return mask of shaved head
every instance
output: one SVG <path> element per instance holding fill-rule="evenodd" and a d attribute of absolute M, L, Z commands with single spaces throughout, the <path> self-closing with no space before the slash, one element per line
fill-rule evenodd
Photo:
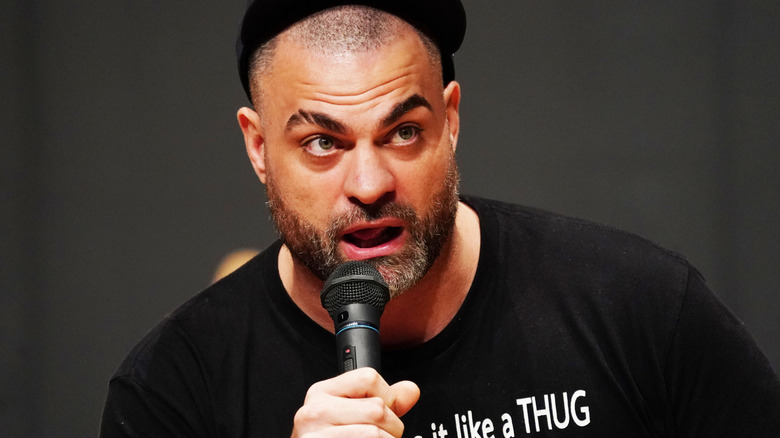
<path fill-rule="evenodd" d="M 334 56 L 347 53 L 354 54 L 366 53 L 391 43 L 407 32 L 417 33 L 426 49 L 429 60 L 441 75 L 441 56 L 438 48 L 429 37 L 401 19 L 389 13 L 368 6 L 347 5 L 324 10 L 310 16 L 296 23 L 286 30 L 259 47 L 252 56 L 249 69 L 250 84 L 253 106 L 260 112 L 263 94 L 262 82 L 264 77 L 273 72 L 273 62 L 275 51 L 281 41 L 288 41 L 319 55 Z"/>

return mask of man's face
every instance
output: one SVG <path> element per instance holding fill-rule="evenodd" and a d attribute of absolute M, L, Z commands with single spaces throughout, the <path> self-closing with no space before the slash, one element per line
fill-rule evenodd
<path fill-rule="evenodd" d="M 459 91 L 457 84 L 451 84 L 443 92 L 440 79 L 417 35 L 410 32 L 395 42 L 367 53 L 324 56 L 313 53 L 290 41 L 282 40 L 277 47 L 271 72 L 263 80 L 264 95 L 261 111 L 262 151 L 257 151 L 252 163 L 266 186 L 272 217 L 285 243 L 295 258 L 323 280 L 340 264 L 348 260 L 365 260 L 375 265 L 396 295 L 412 286 L 423 276 L 451 235 L 458 203 L 457 192 L 458 174 L 454 154 L 458 125 L 457 114 Z"/>

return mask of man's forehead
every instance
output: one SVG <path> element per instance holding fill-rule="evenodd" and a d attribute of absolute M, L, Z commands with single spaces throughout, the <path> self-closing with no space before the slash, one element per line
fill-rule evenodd
<path fill-rule="evenodd" d="M 262 85 L 266 99 L 311 100 L 347 105 L 367 101 L 386 95 L 429 94 L 430 90 L 440 92 L 442 87 L 437 67 L 432 63 L 416 33 L 411 33 L 388 44 L 366 52 L 354 53 L 349 52 L 324 54 L 302 46 L 294 41 L 281 40 Z"/>

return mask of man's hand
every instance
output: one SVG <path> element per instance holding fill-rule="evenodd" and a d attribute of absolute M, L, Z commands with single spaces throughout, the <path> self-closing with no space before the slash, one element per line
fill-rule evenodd
<path fill-rule="evenodd" d="M 359 368 L 331 379 L 315 383 L 309 388 L 303 405 L 297 412 L 294 419 L 293 438 L 314 436 L 321 437 L 401 437 L 404 429 L 401 417 L 412 408 L 419 398 L 420 391 L 416 384 L 408 381 L 399 382 L 391 386 L 372 368 Z"/>

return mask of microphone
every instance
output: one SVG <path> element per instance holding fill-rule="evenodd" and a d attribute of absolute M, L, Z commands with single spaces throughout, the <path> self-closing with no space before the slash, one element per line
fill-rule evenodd
<path fill-rule="evenodd" d="M 336 337 L 338 371 L 342 373 L 361 367 L 371 367 L 379 372 L 381 362 L 380 358 L 379 327 L 385 304 L 389 301 L 389 290 L 388 286 L 376 268 L 364 261 L 351 261 L 338 266 L 326 281 L 321 292 L 321 303 L 333 320 Z"/>

